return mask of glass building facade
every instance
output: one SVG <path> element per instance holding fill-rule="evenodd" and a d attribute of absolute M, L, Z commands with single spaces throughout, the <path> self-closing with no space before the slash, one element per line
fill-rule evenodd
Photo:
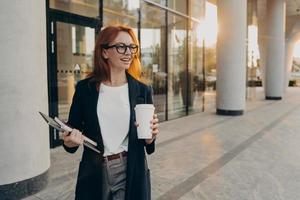
<path fill-rule="evenodd" d="M 49 107 L 50 115 L 57 115 L 66 121 L 76 82 L 84 78 L 92 69 L 93 50 L 96 36 L 102 27 L 115 24 L 123 24 L 128 25 L 134 29 L 140 41 L 141 51 L 142 75 L 144 80 L 154 88 L 154 102 L 160 121 L 174 119 L 195 113 L 202 112 L 206 109 L 215 108 L 216 58 L 216 44 L 206 45 L 204 41 L 205 28 L 203 28 L 206 4 L 206 0 L 120 0 L 48 0 L 47 5 L 47 27 L 49 98 Z M 57 134 L 51 129 L 51 147 L 60 145 Z"/>

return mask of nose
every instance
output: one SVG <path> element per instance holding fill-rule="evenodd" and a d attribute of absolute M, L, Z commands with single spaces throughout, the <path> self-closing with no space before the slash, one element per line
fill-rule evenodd
<path fill-rule="evenodd" d="M 125 50 L 127 51 L 123 54 L 126 58 L 132 59 L 133 58 L 133 54 L 129 51 Z"/>
<path fill-rule="evenodd" d="M 125 53 L 125 55 L 132 55 L 131 50 L 130 52 L 130 47 L 126 46 Z"/>

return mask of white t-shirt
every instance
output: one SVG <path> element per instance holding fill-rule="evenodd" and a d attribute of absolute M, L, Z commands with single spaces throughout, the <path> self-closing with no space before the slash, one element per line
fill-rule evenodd
<path fill-rule="evenodd" d="M 128 137 L 130 118 L 130 107 L 128 89 L 128 83 L 121 86 L 113 87 L 102 84 L 100 86 L 98 102 L 97 107 L 97 111 L 98 119 L 101 130 L 104 146 L 104 156 L 106 156 L 119 153 L 123 151 L 128 151 Z"/>

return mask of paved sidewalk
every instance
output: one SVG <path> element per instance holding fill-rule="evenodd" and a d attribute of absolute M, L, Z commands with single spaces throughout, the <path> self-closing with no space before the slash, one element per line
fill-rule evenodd
<path fill-rule="evenodd" d="M 300 88 L 289 88 L 283 100 L 279 101 L 264 101 L 261 89 L 259 89 L 256 100 L 247 102 L 247 107 L 244 115 L 237 117 L 221 116 L 215 115 L 214 110 L 162 123 L 160 127 L 160 133 L 155 154 L 148 157 L 151 170 L 152 184 L 152 195 L 154 200 L 247 200 L 300 200 Z M 74 190 L 77 173 L 78 164 L 80 160 L 81 151 L 74 155 L 66 154 L 60 146 L 59 148 L 51 150 L 51 167 L 49 171 L 49 184 L 46 189 L 23 200 L 65 200 L 74 199 Z"/>

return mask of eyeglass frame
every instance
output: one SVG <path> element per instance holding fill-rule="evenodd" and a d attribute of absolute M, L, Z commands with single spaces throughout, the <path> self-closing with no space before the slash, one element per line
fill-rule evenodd
<path fill-rule="evenodd" d="M 135 44 L 133 44 L 127 45 L 123 43 L 119 43 L 111 45 L 110 46 L 107 42 L 106 44 L 101 44 L 101 47 L 105 49 L 113 48 L 117 49 L 115 50 L 120 54 L 124 54 L 122 55 L 126 54 L 127 50 L 128 47 L 131 54 L 136 54 L 138 52 L 139 48 L 139 46 Z M 118 47 L 125 47 L 125 51 L 123 53 L 118 50 Z M 131 47 L 134 45 L 136 47 Z M 133 51 L 135 50 L 135 52 L 131 52 Z"/>

